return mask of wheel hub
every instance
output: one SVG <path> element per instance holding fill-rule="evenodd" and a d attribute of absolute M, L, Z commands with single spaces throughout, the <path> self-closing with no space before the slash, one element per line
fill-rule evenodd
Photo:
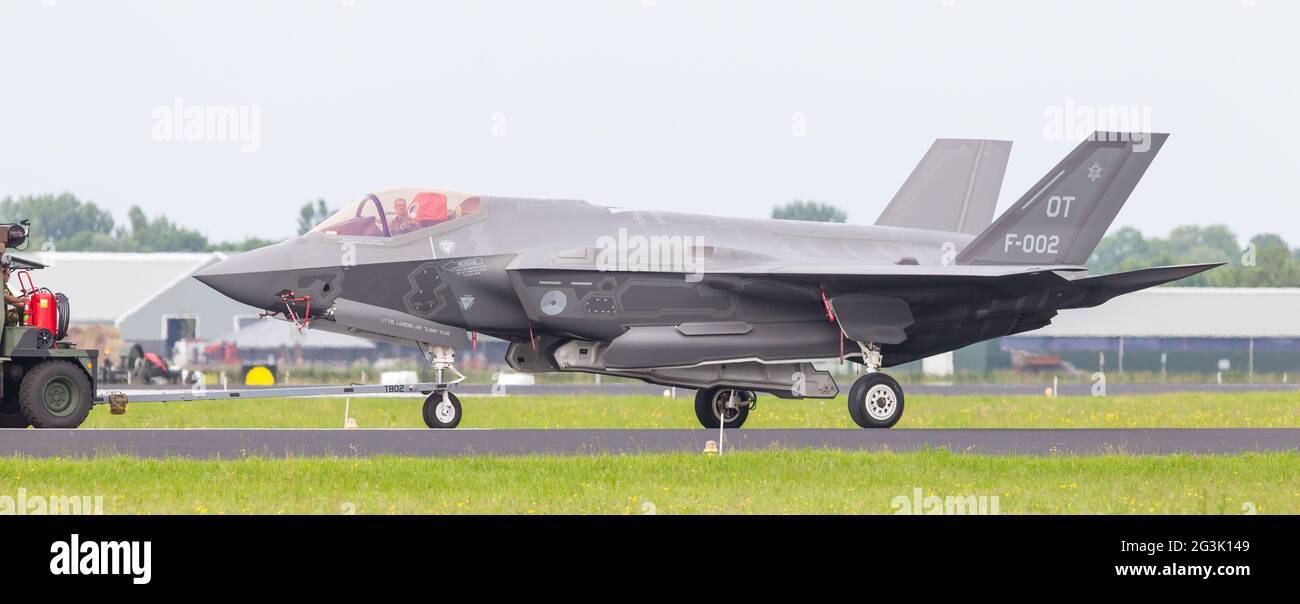
<path fill-rule="evenodd" d="M 456 413 L 454 405 L 445 397 L 434 407 L 434 412 L 436 417 L 440 422 L 449 423 L 455 419 Z"/>
<path fill-rule="evenodd" d="M 714 395 L 713 404 L 714 415 L 724 422 L 731 422 L 739 416 L 741 409 L 741 405 L 746 404 L 744 397 L 740 391 L 734 390 L 720 390 Z"/>
<path fill-rule="evenodd" d="M 64 379 L 56 379 L 48 382 L 43 390 L 43 403 L 45 407 L 51 414 L 62 417 L 70 414 L 75 406 L 76 393 L 74 387 Z"/>
<path fill-rule="evenodd" d="M 893 389 L 883 384 L 877 384 L 867 391 L 865 405 L 867 413 L 874 419 L 884 421 L 889 419 L 893 414 L 897 406 L 897 397 Z"/>

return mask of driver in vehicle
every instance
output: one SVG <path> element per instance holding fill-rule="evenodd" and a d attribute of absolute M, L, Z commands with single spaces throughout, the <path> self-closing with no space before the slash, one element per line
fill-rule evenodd
<path fill-rule="evenodd" d="M 8 287 L 8 283 L 11 273 L 12 259 L 7 253 L 0 257 L 0 278 L 4 282 L 3 293 L 5 305 L 4 326 L 19 325 L 21 320 L 21 314 L 25 309 L 28 299 L 24 296 L 14 296 Z"/>
<path fill-rule="evenodd" d="M 394 215 L 389 224 L 392 235 L 399 235 L 411 232 L 420 228 L 420 224 L 410 216 L 407 202 L 404 198 L 399 198 L 394 201 Z"/>

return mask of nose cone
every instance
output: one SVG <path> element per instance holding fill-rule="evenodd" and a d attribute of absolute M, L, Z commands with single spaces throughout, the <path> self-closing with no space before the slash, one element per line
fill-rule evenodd
<path fill-rule="evenodd" d="M 193 275 L 196 279 L 224 295 L 239 302 L 261 309 L 270 309 L 280 303 L 277 294 L 285 288 L 286 274 L 290 269 L 290 257 L 283 243 L 235 255 L 206 267 Z"/>

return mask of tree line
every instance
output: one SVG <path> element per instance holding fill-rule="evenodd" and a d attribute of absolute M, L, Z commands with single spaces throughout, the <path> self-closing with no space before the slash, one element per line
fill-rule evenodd
<path fill-rule="evenodd" d="M 126 223 L 118 223 L 110 212 L 89 201 L 84 201 L 69 193 L 14 197 L 8 196 L 0 201 L 0 221 L 9 222 L 27 219 L 32 221 L 30 249 L 43 249 L 51 242 L 56 250 L 69 251 L 138 252 L 181 252 L 244 251 L 271 244 L 271 241 L 250 237 L 235 242 L 213 242 L 197 230 L 178 225 L 163 215 L 149 216 L 137 205 L 128 210 Z"/>
<path fill-rule="evenodd" d="M 1175 227 L 1167 237 L 1148 237 L 1134 227 L 1124 227 L 1104 237 L 1087 264 L 1094 274 L 1106 274 L 1156 266 L 1208 262 L 1226 262 L 1230 265 L 1176 282 L 1174 286 L 1253 287 L 1300 287 L 1300 252 L 1277 234 L 1259 234 L 1240 244 L 1237 235 L 1224 225 Z M 246 251 L 275 242 L 250 236 L 238 241 L 211 241 L 198 230 L 178 225 L 163 215 L 149 216 L 138 205 L 129 208 L 125 222 L 119 223 L 108 210 L 68 193 L 3 198 L 0 202 L 0 223 L 28 219 L 33 223 L 30 249 L 41 249 L 48 241 L 62 251 L 143 252 L 175 252 Z M 773 209 L 772 218 L 845 223 L 848 213 L 828 203 L 808 200 L 796 200 Z M 324 199 L 306 202 L 297 214 L 297 234 L 304 233 L 333 213 Z"/>

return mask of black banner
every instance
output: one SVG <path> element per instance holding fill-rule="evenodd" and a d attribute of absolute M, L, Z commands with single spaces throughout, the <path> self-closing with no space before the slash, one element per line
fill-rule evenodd
<path fill-rule="evenodd" d="M 1169 588 L 1230 588 L 1286 581 L 1295 575 L 1294 549 L 1300 518 L 1251 516 L 1172 517 L 1020 516 L 974 517 L 667 517 L 371 517 L 28 516 L 0 518 L 6 574 L 30 586 L 143 589 L 163 593 L 191 589 L 197 584 L 224 587 L 223 580 L 303 582 L 328 589 L 321 581 L 380 582 L 387 586 L 426 583 L 442 564 L 458 573 L 508 568 L 512 578 L 546 580 L 575 571 L 625 577 L 656 567 L 655 573 L 759 572 L 767 565 L 795 575 L 883 574 L 889 581 L 951 579 L 1043 580 Z"/>

